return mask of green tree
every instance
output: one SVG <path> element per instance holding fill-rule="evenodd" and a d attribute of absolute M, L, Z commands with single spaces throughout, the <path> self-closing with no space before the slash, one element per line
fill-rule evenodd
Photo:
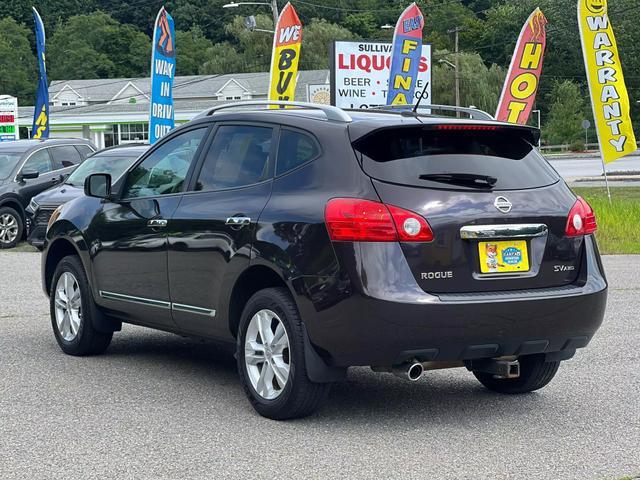
<path fill-rule="evenodd" d="M 322 19 L 313 19 L 309 25 L 303 26 L 303 38 L 300 63 L 300 68 L 308 70 L 317 69 L 329 69 L 329 53 L 331 44 L 336 40 L 352 40 L 356 38 L 354 34 L 345 28 Z"/>
<path fill-rule="evenodd" d="M 176 31 L 176 67 L 177 75 L 195 75 L 199 73 L 203 63 L 203 58 L 208 49 L 213 46 L 212 42 L 204 36 L 199 26 L 193 26 L 189 31 Z"/>
<path fill-rule="evenodd" d="M 551 92 L 548 96 L 547 101 L 550 106 L 548 117 L 543 130 L 543 137 L 546 143 L 554 145 L 563 144 L 572 144 L 582 140 L 583 131 L 581 127 L 581 124 L 585 117 L 585 103 L 579 87 L 577 84 L 569 80 L 555 83 Z"/>
<path fill-rule="evenodd" d="M 18 97 L 20 104 L 32 105 L 34 101 L 34 95 L 38 80 L 37 73 L 37 60 L 31 49 L 29 38 L 30 31 L 24 25 L 20 25 L 13 18 L 2 18 L 0 24 L 0 93 L 12 95 Z"/>
<path fill-rule="evenodd" d="M 461 106 L 474 106 L 491 114 L 495 112 L 506 74 L 506 70 L 495 64 L 487 67 L 481 56 L 474 53 L 461 53 L 459 57 Z M 432 86 L 433 104 L 455 105 L 455 70 L 449 65 L 445 63 L 440 63 L 436 60 L 432 73 Z M 449 61 L 454 64 L 455 55 L 445 51 L 437 51 L 433 58 Z"/>
<path fill-rule="evenodd" d="M 145 76 L 149 74 L 151 46 L 150 38 L 131 25 L 122 25 L 107 14 L 100 12 L 72 17 L 62 26 L 58 27 L 49 41 L 48 54 L 50 79 L 77 79 L 127 77 Z"/>

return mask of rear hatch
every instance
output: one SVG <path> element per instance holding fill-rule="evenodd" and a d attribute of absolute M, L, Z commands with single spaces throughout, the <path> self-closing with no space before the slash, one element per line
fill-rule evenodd
<path fill-rule="evenodd" d="M 535 147 L 536 131 L 525 127 L 490 124 L 448 122 L 441 124 L 410 125 L 379 128 L 355 140 L 353 144 L 364 171 L 369 175 L 382 202 L 415 212 L 427 220 L 434 234 L 433 242 L 402 242 L 401 246 L 417 282 L 426 291 L 432 293 L 461 293 L 532 289 L 567 285 L 576 281 L 582 254 L 583 237 L 566 237 L 567 218 L 577 199 Z"/>

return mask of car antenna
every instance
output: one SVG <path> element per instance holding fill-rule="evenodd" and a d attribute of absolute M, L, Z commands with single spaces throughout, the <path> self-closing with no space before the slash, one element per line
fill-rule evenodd
<path fill-rule="evenodd" d="M 418 108 L 419 108 L 421 101 L 424 97 L 424 95 L 426 92 L 429 82 L 427 81 L 422 91 L 420 96 L 417 101 L 412 111 L 415 116 L 416 113 Z"/>

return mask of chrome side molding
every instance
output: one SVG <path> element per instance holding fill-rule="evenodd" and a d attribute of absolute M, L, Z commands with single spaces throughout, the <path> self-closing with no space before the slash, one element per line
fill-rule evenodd
<path fill-rule="evenodd" d="M 139 304 L 152 307 L 167 309 L 174 311 L 203 315 L 215 318 L 216 310 L 195 306 L 169 302 L 160 300 L 138 297 L 117 293 L 105 291 L 99 291 L 99 295 L 103 298 L 109 300 L 121 301 Z"/>
<path fill-rule="evenodd" d="M 489 239 L 512 238 L 528 238 L 544 236 L 548 234 L 548 227 L 544 224 L 506 224 L 504 225 L 489 225 L 465 226 L 460 229 L 460 235 L 462 239 L 472 240 L 473 239 Z"/>

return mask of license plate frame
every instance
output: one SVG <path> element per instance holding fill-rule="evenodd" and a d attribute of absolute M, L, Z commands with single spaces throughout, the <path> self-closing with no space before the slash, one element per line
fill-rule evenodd
<path fill-rule="evenodd" d="M 482 241 L 478 242 L 478 248 L 480 268 L 481 274 L 512 274 L 525 273 L 530 271 L 529 251 L 528 241 L 524 240 L 497 240 L 493 241 Z"/>

